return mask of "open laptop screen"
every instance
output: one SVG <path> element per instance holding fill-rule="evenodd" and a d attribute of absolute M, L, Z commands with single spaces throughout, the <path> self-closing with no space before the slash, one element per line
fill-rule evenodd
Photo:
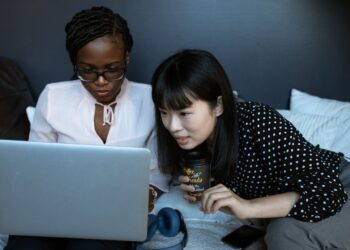
<path fill-rule="evenodd" d="M 73 144 L 59 144 L 21 141 L 0 140 L 0 233 L 19 235 L 66 237 L 96 239 L 137 241 L 145 240 L 147 229 L 147 219 L 150 154 L 149 149 L 137 148 L 77 145 Z"/>

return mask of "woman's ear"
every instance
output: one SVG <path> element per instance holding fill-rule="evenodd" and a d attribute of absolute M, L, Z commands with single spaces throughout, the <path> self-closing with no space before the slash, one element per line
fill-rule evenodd
<path fill-rule="evenodd" d="M 215 109 L 215 113 L 217 117 L 223 114 L 224 111 L 222 99 L 222 96 L 219 96 L 217 99 L 217 101 Z"/>

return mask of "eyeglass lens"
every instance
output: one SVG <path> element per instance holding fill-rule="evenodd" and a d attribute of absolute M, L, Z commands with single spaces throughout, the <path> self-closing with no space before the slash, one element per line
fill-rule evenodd
<path fill-rule="evenodd" d="M 125 69 L 123 68 L 115 68 L 117 69 L 110 70 L 106 70 L 102 72 L 100 72 L 93 70 L 87 70 L 77 69 L 78 76 L 80 80 L 92 82 L 97 80 L 99 76 L 103 76 L 106 80 L 119 80 L 123 78 Z"/>

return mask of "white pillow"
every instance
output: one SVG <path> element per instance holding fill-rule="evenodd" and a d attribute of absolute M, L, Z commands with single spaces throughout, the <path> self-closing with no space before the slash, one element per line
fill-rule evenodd
<path fill-rule="evenodd" d="M 0 248 L 1 250 L 4 249 L 7 244 L 8 239 L 8 235 L 0 234 Z"/>
<path fill-rule="evenodd" d="M 341 120 L 336 117 L 331 117 L 316 115 L 295 112 L 288 110 L 277 110 L 288 120 L 303 134 L 304 138 L 310 142 L 315 145 L 320 145 L 321 148 L 332 150 L 332 146 L 335 140 L 337 133 L 338 128 L 341 124 Z"/>
<path fill-rule="evenodd" d="M 339 126 L 337 132 L 335 139 L 331 146 L 331 150 L 344 153 L 348 157 L 350 157 L 350 102 L 344 102 L 330 99 L 322 98 L 305 93 L 295 89 L 292 89 L 290 104 L 291 111 L 311 114 L 315 114 L 322 115 L 330 117 L 337 117 L 341 121 Z"/>
<path fill-rule="evenodd" d="M 338 115 L 350 117 L 350 102 L 344 102 L 330 99 L 322 98 L 315 96 L 309 94 L 292 88 L 290 103 L 290 110 L 292 111 L 305 113 L 322 115 L 329 116 L 334 116 Z"/>
<path fill-rule="evenodd" d="M 29 123 L 31 124 L 33 120 L 35 112 L 35 107 L 29 106 L 26 108 L 26 112 Z"/>

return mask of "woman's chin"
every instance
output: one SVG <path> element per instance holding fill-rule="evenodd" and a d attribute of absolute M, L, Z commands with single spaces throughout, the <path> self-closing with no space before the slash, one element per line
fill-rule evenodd
<path fill-rule="evenodd" d="M 188 144 L 178 144 L 179 147 L 184 150 L 190 150 L 194 149 L 197 145 L 190 143 L 186 143 Z"/>

